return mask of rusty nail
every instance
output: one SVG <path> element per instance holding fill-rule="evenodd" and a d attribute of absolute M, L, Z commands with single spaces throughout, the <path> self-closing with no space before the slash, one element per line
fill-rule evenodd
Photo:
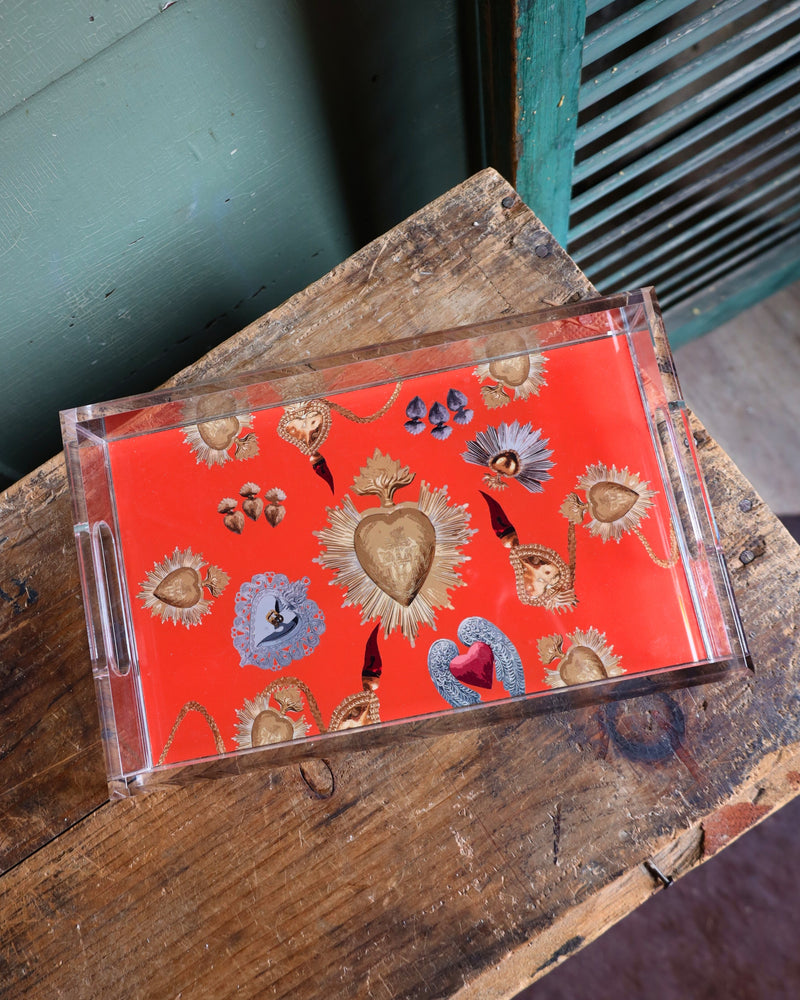
<path fill-rule="evenodd" d="M 665 875 L 651 860 L 644 861 L 644 866 L 653 877 L 660 881 L 664 888 L 669 888 L 674 883 L 674 879 L 670 876 Z"/>
<path fill-rule="evenodd" d="M 507 209 L 513 206 L 516 200 L 513 195 L 508 195 L 503 198 L 501 202 L 502 207 Z"/>
<path fill-rule="evenodd" d="M 540 244 L 535 247 L 534 251 L 537 257 L 544 258 L 550 255 L 550 248 L 545 244 Z"/>
<path fill-rule="evenodd" d="M 741 562 L 746 565 L 753 561 L 755 557 L 754 553 L 749 549 L 745 549 L 739 556 Z"/>
<path fill-rule="evenodd" d="M 740 501 L 738 506 L 739 506 L 740 511 L 745 512 L 751 511 L 753 507 L 753 503 L 751 499 L 745 498 Z"/>

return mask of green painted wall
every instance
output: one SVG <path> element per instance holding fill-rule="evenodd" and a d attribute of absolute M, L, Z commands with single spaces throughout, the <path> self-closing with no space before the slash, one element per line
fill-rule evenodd
<path fill-rule="evenodd" d="M 332 267 L 366 241 L 467 176 L 469 169 L 463 109 L 457 0 L 328 3 L 279 0 L 178 0 L 162 12 L 153 0 L 29 1 L 27 5 L 0 3 L 0 402 L 0 474 L 14 480 L 59 449 L 58 409 L 148 389 Z"/>

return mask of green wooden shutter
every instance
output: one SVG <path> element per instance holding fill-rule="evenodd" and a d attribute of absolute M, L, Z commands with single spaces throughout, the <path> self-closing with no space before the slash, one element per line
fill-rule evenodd
<path fill-rule="evenodd" d="M 720 0 L 716 3 L 681 0 L 552 0 L 515 0 L 508 33 L 513 40 L 515 93 L 511 95 L 511 170 L 517 188 L 603 293 L 654 283 L 677 343 L 699 334 L 800 276 L 800 201 L 795 194 L 800 173 L 800 1 Z M 488 23 L 497 32 L 502 17 L 490 3 L 482 9 L 484 32 Z"/>

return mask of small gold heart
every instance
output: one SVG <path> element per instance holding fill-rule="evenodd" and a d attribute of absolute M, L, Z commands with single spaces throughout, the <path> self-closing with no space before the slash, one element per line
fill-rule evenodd
<path fill-rule="evenodd" d="M 295 445 L 305 454 L 311 455 L 317 452 L 328 436 L 331 421 L 329 408 L 325 402 L 320 400 L 309 403 L 299 404 L 286 408 L 278 424 L 278 434 L 284 439 Z"/>
<path fill-rule="evenodd" d="M 370 578 L 382 591 L 407 608 L 420 591 L 429 573 L 435 553 L 436 539 L 435 529 L 427 516 L 414 506 L 405 507 L 399 506 L 388 512 L 380 510 L 365 513 L 355 531 L 354 546 L 359 563 Z"/>
<path fill-rule="evenodd" d="M 587 499 L 592 517 L 600 523 L 612 523 L 622 517 L 632 509 L 639 497 L 637 492 L 622 484 L 606 481 L 593 484 L 587 495 Z"/>
<path fill-rule="evenodd" d="M 294 729 L 292 723 L 288 718 L 280 716 L 274 709 L 267 709 L 260 712 L 253 722 L 251 734 L 251 745 L 254 747 L 287 741 L 293 739 Z"/>
<path fill-rule="evenodd" d="M 528 355 L 519 355 L 514 357 L 492 361 L 489 365 L 489 373 L 495 379 L 511 387 L 517 387 L 524 383 L 530 373 L 530 360 Z"/>
<path fill-rule="evenodd" d="M 190 567 L 181 567 L 169 573 L 159 584 L 153 592 L 155 597 L 167 605 L 177 608 L 188 609 L 198 604 L 202 598 L 202 591 L 200 577 L 196 570 Z"/>
<path fill-rule="evenodd" d="M 228 449 L 236 437 L 240 429 L 239 421 L 234 415 L 198 423 L 197 429 L 203 441 L 212 449 L 224 451 Z"/>
<path fill-rule="evenodd" d="M 579 645 L 571 647 L 567 655 L 562 661 L 559 667 L 559 673 L 565 684 L 569 685 L 582 683 L 603 678 L 608 676 L 602 660 L 593 650 L 588 647 Z"/>

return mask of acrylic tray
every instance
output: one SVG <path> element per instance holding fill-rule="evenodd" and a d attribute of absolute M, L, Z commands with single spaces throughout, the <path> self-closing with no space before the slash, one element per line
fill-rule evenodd
<path fill-rule="evenodd" d="M 225 772 L 305 753 L 404 721 L 427 719 L 492 720 L 481 708 L 524 705 L 526 712 L 560 708 L 706 679 L 747 663 L 747 653 L 663 328 L 651 289 L 529 315 L 510 317 L 298 364 L 284 369 L 84 407 L 62 413 L 91 652 L 111 793 L 124 794 L 176 776 Z"/>

